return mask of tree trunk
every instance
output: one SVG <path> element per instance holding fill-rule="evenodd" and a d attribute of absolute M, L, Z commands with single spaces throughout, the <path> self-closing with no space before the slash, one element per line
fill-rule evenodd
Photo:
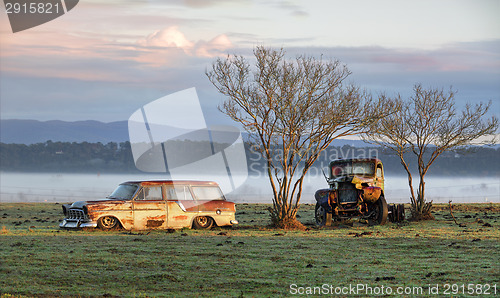
<path fill-rule="evenodd" d="M 292 183 L 289 177 L 286 182 L 284 178 L 279 184 L 278 182 L 279 187 L 274 195 L 273 202 L 273 206 L 268 208 L 270 214 L 272 225 L 279 228 L 286 229 L 297 229 L 304 230 L 307 228 L 299 222 L 296 218 L 302 189 L 302 185 L 301 181 L 296 183 L 299 183 L 298 188 L 299 188 L 295 195 L 295 204 L 290 198 L 290 203 L 284 195 L 286 194 L 290 195 L 290 191 L 289 188 Z M 303 180 L 302 176 L 299 180 Z"/>
<path fill-rule="evenodd" d="M 418 221 L 421 220 L 430 220 L 434 219 L 434 218 L 431 212 L 432 206 L 432 202 L 426 202 L 425 197 L 425 180 L 424 182 L 425 173 L 421 172 L 420 175 L 419 188 L 418 186 L 417 196 L 416 200 L 412 200 L 411 212 L 412 214 L 410 219 Z"/>

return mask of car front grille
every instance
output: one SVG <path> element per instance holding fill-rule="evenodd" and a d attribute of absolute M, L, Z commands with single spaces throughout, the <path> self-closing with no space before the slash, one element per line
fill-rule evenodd
<path fill-rule="evenodd" d="M 340 183 L 339 188 L 339 199 L 340 203 L 353 203 L 357 202 L 358 196 L 358 190 L 356 189 L 354 184 L 350 183 Z"/>
<path fill-rule="evenodd" d="M 68 210 L 67 219 L 74 220 L 87 220 L 88 218 L 88 217 L 82 209 L 70 209 Z"/>

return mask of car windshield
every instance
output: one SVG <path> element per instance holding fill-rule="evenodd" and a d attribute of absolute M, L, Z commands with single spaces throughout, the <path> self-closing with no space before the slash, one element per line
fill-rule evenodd
<path fill-rule="evenodd" d="M 342 162 L 336 163 L 332 165 L 332 173 L 333 177 L 345 176 L 350 175 L 358 175 L 373 176 L 375 173 L 375 166 L 373 162 L 365 162 L 356 161 L 352 162 Z"/>
<path fill-rule="evenodd" d="M 108 198 L 111 199 L 127 200 L 131 200 L 139 185 L 135 184 L 121 184 L 114 190 Z"/>

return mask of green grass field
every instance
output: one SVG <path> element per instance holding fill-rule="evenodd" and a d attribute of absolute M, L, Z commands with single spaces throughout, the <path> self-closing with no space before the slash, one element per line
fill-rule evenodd
<path fill-rule="evenodd" d="M 306 231 L 283 231 L 269 228 L 268 206 L 259 204 L 241 204 L 237 206 L 238 226 L 231 229 L 216 228 L 208 231 L 193 230 L 136 232 L 120 231 L 105 232 L 92 230 L 82 231 L 59 230 L 58 223 L 62 218 L 61 204 L 43 204 L 1 203 L 0 208 L 0 292 L 2 297 L 23 296 L 113 296 L 136 297 L 185 296 L 290 296 L 304 293 L 372 296 L 378 293 L 398 295 L 398 291 L 405 296 L 428 296 L 437 289 L 442 296 L 468 296 L 488 292 L 490 297 L 499 296 L 500 289 L 500 204 L 467 204 L 455 206 L 454 215 L 462 227 L 455 224 L 446 205 L 436 206 L 436 221 L 392 223 L 382 226 L 370 226 L 354 221 L 328 228 L 318 229 L 313 226 L 313 205 L 302 205 L 298 219 L 310 229 Z"/>

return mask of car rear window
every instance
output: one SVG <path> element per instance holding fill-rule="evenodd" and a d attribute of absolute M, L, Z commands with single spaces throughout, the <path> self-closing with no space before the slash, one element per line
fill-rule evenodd
<path fill-rule="evenodd" d="M 224 200 L 224 197 L 222 193 L 218 187 L 208 186 L 193 186 L 192 189 L 196 199 L 201 200 Z"/>

